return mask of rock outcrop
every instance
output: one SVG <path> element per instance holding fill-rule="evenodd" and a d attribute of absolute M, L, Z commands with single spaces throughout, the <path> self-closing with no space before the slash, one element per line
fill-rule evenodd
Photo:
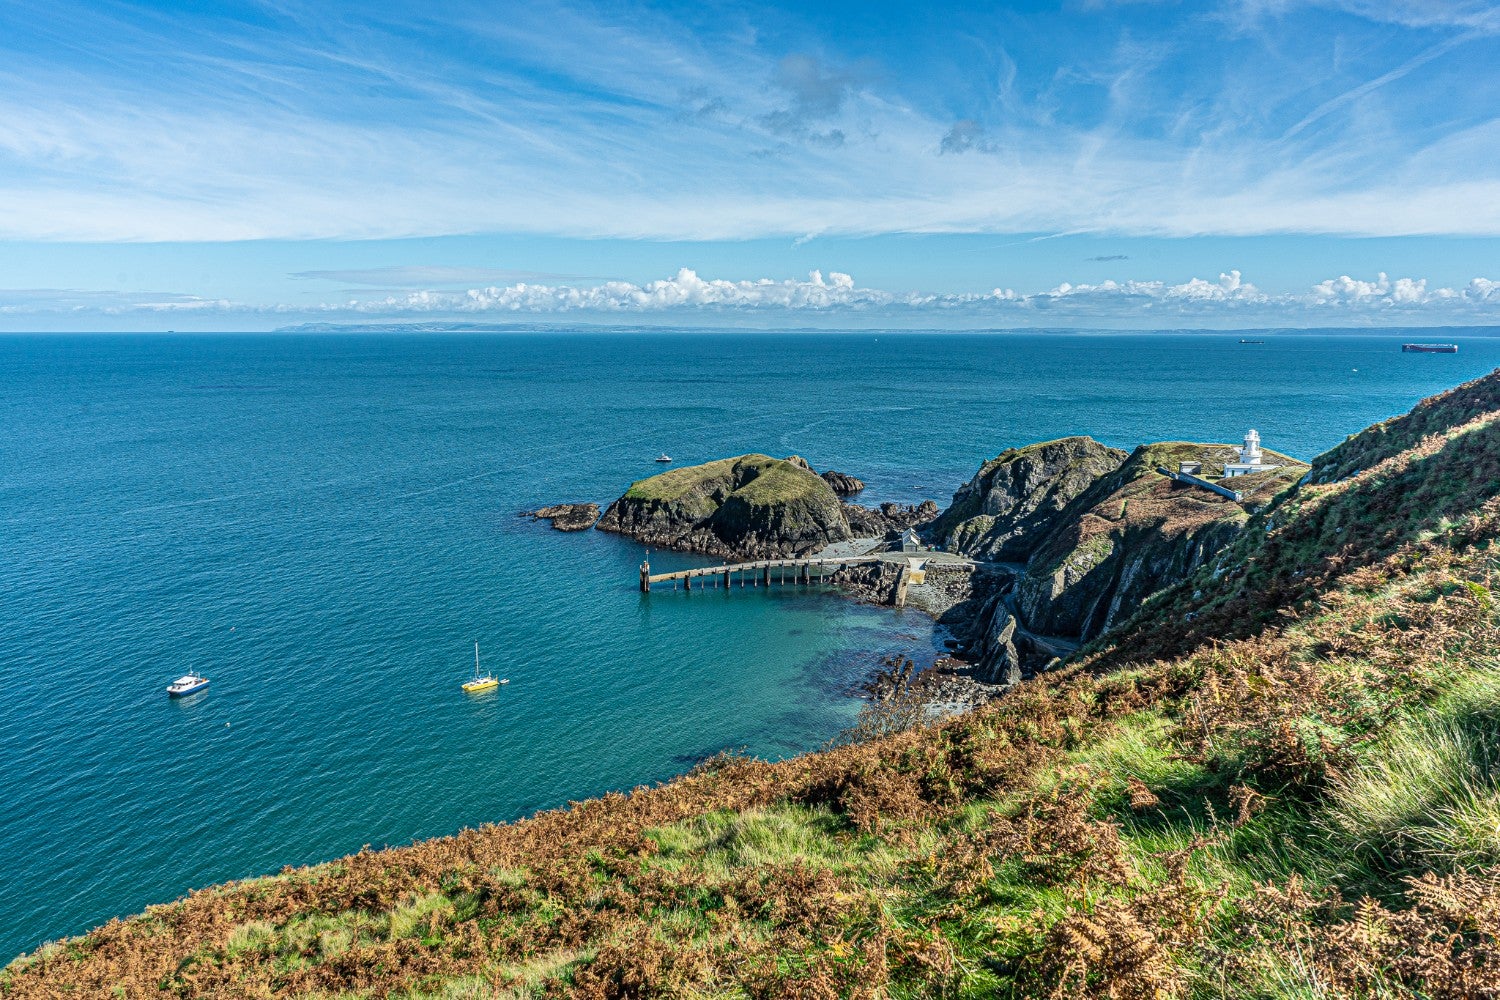
<path fill-rule="evenodd" d="M 1008 687 L 1019 683 L 1024 677 L 1022 655 L 1016 644 L 1018 623 L 1001 598 L 996 598 L 980 619 L 971 650 L 977 661 L 976 678 L 987 683 L 1000 684 Z"/>
<path fill-rule="evenodd" d="M 885 537 L 909 527 L 919 527 L 932 521 L 940 514 L 936 502 L 929 500 L 916 505 L 903 505 L 892 502 L 882 503 L 877 509 L 854 504 L 843 504 L 843 512 L 853 536 L 864 538 Z"/>
<path fill-rule="evenodd" d="M 972 480 L 956 492 L 951 505 L 926 533 L 950 550 L 986 560 L 1024 561 L 1066 506 L 1104 476 L 1118 469 L 1128 457 L 1126 452 L 1099 444 L 1089 437 L 1071 437 L 1009 450 L 984 464 Z"/>
<path fill-rule="evenodd" d="M 1231 446 L 1174 442 L 1145 445 L 1128 454 L 1085 438 L 1069 438 L 1010 451 L 985 464 L 971 482 L 956 492 L 953 504 L 926 532 L 952 550 L 984 559 L 1016 563 L 1002 597 L 994 598 L 975 619 L 969 633 L 970 651 L 977 658 L 976 677 L 1006 684 L 1052 659 L 1054 640 L 1069 644 L 1090 640 L 1131 615 L 1152 594 L 1191 575 L 1236 538 L 1255 510 L 1299 480 L 1308 467 L 1285 456 L 1267 452 L 1266 462 L 1281 468 L 1234 480 L 1242 502 L 1171 479 L 1156 472 L 1189 460 L 1203 463 L 1205 474 L 1216 475 L 1235 454 Z"/>
<path fill-rule="evenodd" d="M 1139 446 L 1117 471 L 1101 478 L 1063 511 L 1031 554 L 1017 584 L 1014 606 L 1027 628 L 1036 633 L 1073 637 L 1086 642 L 1129 616 L 1152 594 L 1187 577 L 1235 539 L 1248 521 L 1251 512 L 1297 482 L 1309 467 L 1288 457 L 1268 453 L 1267 461 L 1281 464 L 1277 470 L 1236 479 L 1236 488 L 1245 498 L 1239 502 L 1159 474 L 1158 467 L 1175 469 L 1180 461 L 1200 461 L 1211 471 L 1234 453 L 1227 445 L 1169 442 Z"/>
<path fill-rule="evenodd" d="M 780 460 L 758 453 L 673 470 L 636 482 L 604 512 L 597 525 L 598 529 L 624 534 L 651 545 L 735 559 L 801 555 L 852 537 L 839 501 L 830 486 L 799 458 Z"/>
<path fill-rule="evenodd" d="M 866 486 L 865 482 L 851 475 L 833 470 L 821 472 L 821 477 L 827 482 L 836 495 L 842 498 L 853 496 L 863 491 Z"/>
<path fill-rule="evenodd" d="M 888 562 L 878 562 L 842 567 L 827 577 L 828 582 L 838 585 L 846 594 L 858 600 L 881 605 L 890 605 L 894 603 L 901 576 L 901 566 Z"/>
<path fill-rule="evenodd" d="M 571 503 L 546 506 L 536 510 L 525 512 L 521 515 L 536 519 L 549 521 L 553 528 L 561 531 L 570 532 L 586 530 L 594 525 L 600 516 L 600 507 L 594 503 Z"/>
<path fill-rule="evenodd" d="M 1083 437 L 1071 437 L 1007 451 L 985 463 L 942 513 L 931 500 L 915 506 L 886 503 L 876 508 L 841 502 L 834 489 L 839 473 L 818 474 L 799 456 L 782 459 L 754 454 L 669 471 L 637 482 L 605 511 L 596 526 L 656 546 L 734 559 L 804 555 L 855 537 L 887 537 L 912 526 L 948 550 L 987 562 L 985 592 L 947 601 L 967 608 L 961 621 L 947 622 L 966 642 L 978 679 L 1008 685 L 1132 615 L 1150 595 L 1193 574 L 1233 541 L 1255 511 L 1303 477 L 1308 466 L 1270 451 L 1264 455 L 1278 469 L 1235 479 L 1238 501 L 1158 473 L 1193 460 L 1212 478 L 1237 454 L 1230 445 L 1171 442 L 1141 446 L 1129 453 Z M 836 580 L 860 597 L 886 603 L 893 599 L 896 579 L 885 566 L 852 568 Z"/>

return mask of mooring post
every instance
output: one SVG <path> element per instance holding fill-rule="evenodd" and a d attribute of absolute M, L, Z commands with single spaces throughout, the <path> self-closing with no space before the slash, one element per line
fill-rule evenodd
<path fill-rule="evenodd" d="M 644 593 L 649 593 L 651 588 L 650 575 L 649 555 L 646 560 L 640 565 L 640 590 Z"/>
<path fill-rule="evenodd" d="M 769 587 L 771 583 L 771 567 L 768 563 L 763 569 L 762 577 L 765 586 Z"/>
<path fill-rule="evenodd" d="M 731 585 L 731 572 L 727 567 L 723 574 L 723 585 L 725 589 L 729 589 Z"/>
<path fill-rule="evenodd" d="M 692 580 L 692 575 L 684 576 L 685 590 L 690 591 L 692 586 L 691 582 Z"/>
<path fill-rule="evenodd" d="M 809 585 L 811 581 L 811 564 L 804 564 L 802 568 L 801 577 L 801 583 L 804 585 Z"/>

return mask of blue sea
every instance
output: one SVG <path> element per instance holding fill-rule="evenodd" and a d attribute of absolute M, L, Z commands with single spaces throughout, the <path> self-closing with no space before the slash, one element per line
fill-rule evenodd
<path fill-rule="evenodd" d="M 1239 440 L 1254 425 L 1269 448 L 1308 458 L 1422 397 L 1500 366 L 1500 340 L 1460 337 L 1459 355 L 1402 355 L 1398 343 L 1434 334 L 1267 336 L 1264 345 L 1239 345 L 1238 335 L 622 334 L 4 336 L 0 349 L 0 959 L 200 886 L 441 834 L 668 777 L 725 747 L 774 758 L 816 748 L 851 722 L 860 705 L 849 690 L 890 651 L 931 659 L 944 638 L 922 614 L 873 608 L 809 589 L 637 593 L 638 544 L 597 531 L 565 536 L 516 513 L 557 501 L 610 501 L 667 451 L 682 465 L 752 451 L 791 455 L 868 480 L 866 502 L 946 500 L 983 460 L 1010 446 L 1082 432 L 1120 448 L 1158 439 Z M 475 643 L 508 686 L 484 697 L 461 694 Z M 210 692 L 189 702 L 170 702 L 163 687 L 189 669 L 211 677 Z M 654 567 L 692 565 L 692 557 L 655 554 Z"/>

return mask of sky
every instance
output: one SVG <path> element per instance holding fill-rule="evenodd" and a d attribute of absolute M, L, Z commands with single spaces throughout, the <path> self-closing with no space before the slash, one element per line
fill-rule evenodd
<path fill-rule="evenodd" d="M 1231 0 L 1202 3 L 1106 0 L 990 5 L 827 0 L 817 4 L 400 2 L 9 0 L 0 6 L 0 330 L 264 330 L 307 324 L 661 325 L 714 327 L 1061 328 L 1108 329 L 1500 325 L 1500 5 L 1457 0 Z"/>

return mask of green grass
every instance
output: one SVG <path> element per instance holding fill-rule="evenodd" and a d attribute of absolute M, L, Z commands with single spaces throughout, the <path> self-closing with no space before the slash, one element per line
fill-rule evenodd
<path fill-rule="evenodd" d="M 735 493 L 752 506 L 774 506 L 787 503 L 806 497 L 822 497 L 837 504 L 837 500 L 829 486 L 817 475 L 784 461 L 773 461 L 761 468 L 757 477 Z"/>
<path fill-rule="evenodd" d="M 722 876 L 741 869 L 801 862 L 817 867 L 879 869 L 892 863 L 893 856 L 882 843 L 872 838 L 852 838 L 846 821 L 826 810 L 791 805 L 742 812 L 724 811 L 707 814 L 670 827 L 658 828 L 646 834 L 659 845 L 654 863 L 675 871 L 688 866 Z"/>
<path fill-rule="evenodd" d="M 689 505 L 686 513 L 700 518 L 710 516 L 722 501 L 732 494 L 755 506 L 768 506 L 782 504 L 807 496 L 818 496 L 836 504 L 838 500 L 824 481 L 816 474 L 787 461 L 760 454 L 751 454 L 672 470 L 634 483 L 624 494 L 625 499 L 640 502 L 671 502 Z"/>
<path fill-rule="evenodd" d="M 1356 854 L 1392 871 L 1431 869 L 1442 871 L 1500 863 L 1500 677 L 1492 673 L 1473 674 L 1428 711 L 1392 728 L 1349 773 L 1335 780 L 1324 825 L 1331 835 Z"/>
<path fill-rule="evenodd" d="M 224 951 L 231 957 L 238 957 L 245 954 L 270 954 L 275 948 L 277 937 L 275 925 L 265 920 L 254 920 L 236 927 L 229 937 Z"/>
<path fill-rule="evenodd" d="M 624 495 L 627 499 L 643 501 L 667 501 L 678 500 L 693 491 L 721 480 L 727 482 L 731 479 L 736 465 L 741 462 L 772 462 L 776 460 L 762 455 L 748 455 L 737 458 L 727 458 L 699 465 L 672 469 L 666 472 L 633 483 Z"/>
<path fill-rule="evenodd" d="M 427 934 L 430 927 L 447 923 L 454 916 L 455 902 L 442 893 L 432 892 L 412 899 L 392 910 L 389 916 L 389 933 L 391 938 L 419 937 Z"/>

